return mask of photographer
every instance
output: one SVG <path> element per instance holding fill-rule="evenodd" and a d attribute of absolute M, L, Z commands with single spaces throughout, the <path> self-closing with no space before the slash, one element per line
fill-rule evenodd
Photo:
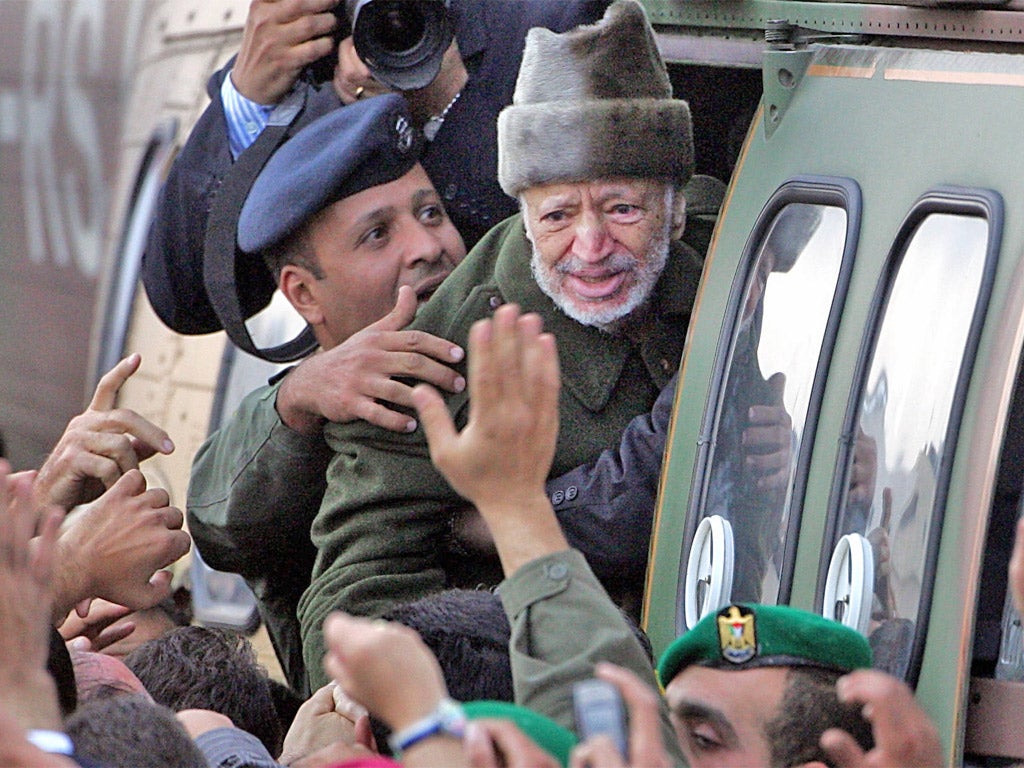
<path fill-rule="evenodd" d="M 238 56 L 210 79 L 207 88 L 211 101 L 173 165 L 158 204 L 142 266 L 142 279 L 154 311 L 170 328 L 185 334 L 209 333 L 222 328 L 203 286 L 203 242 L 211 200 L 237 157 L 258 137 L 275 105 L 294 91 L 306 96 L 302 123 L 353 101 L 385 90 L 355 53 L 351 36 L 336 43 L 337 30 L 347 31 L 349 22 L 334 0 L 252 0 Z M 448 212 L 469 248 L 492 226 L 516 211 L 516 205 L 497 185 L 496 115 L 511 102 L 527 29 L 539 25 L 559 32 L 600 18 L 607 0 L 405 0 L 400 6 L 444 6 L 455 37 L 442 59 L 436 76 L 427 86 L 405 92 L 415 122 L 433 136 L 422 163 L 442 197 Z M 274 288 L 272 279 L 258 273 L 251 275 L 246 311 L 253 314 L 267 304 Z M 372 5 L 395 5 L 395 0 L 348 0 L 367 19 Z M 325 55 L 334 80 L 322 81 Z"/>

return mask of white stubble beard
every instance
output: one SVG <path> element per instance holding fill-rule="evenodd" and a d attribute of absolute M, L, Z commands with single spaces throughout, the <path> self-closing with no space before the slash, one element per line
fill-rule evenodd
<path fill-rule="evenodd" d="M 531 272 L 538 285 L 563 313 L 580 323 L 611 333 L 630 315 L 647 301 L 663 271 L 669 257 L 672 229 L 671 206 L 666 204 L 666 223 L 659 232 L 653 234 L 643 266 L 638 264 L 639 260 L 629 252 L 617 251 L 606 258 L 629 266 L 633 280 L 625 300 L 612 306 L 602 307 L 603 301 L 586 302 L 582 305 L 567 298 L 561 290 L 561 275 L 579 268 L 574 256 L 552 268 L 544 264 L 531 232 L 528 218 L 524 217 L 527 235 L 532 247 Z"/>

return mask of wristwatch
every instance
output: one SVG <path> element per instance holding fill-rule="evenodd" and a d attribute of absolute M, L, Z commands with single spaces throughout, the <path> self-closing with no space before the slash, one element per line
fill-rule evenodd
<path fill-rule="evenodd" d="M 464 734 L 466 722 L 466 716 L 461 706 L 449 698 L 443 698 L 430 714 L 397 732 L 393 733 L 388 740 L 389 745 L 396 756 L 421 741 L 437 735 L 447 735 L 461 740 Z"/>

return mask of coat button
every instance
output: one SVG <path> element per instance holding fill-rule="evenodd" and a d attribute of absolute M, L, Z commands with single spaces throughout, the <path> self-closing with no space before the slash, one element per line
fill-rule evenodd
<path fill-rule="evenodd" d="M 551 503 L 556 506 L 562 503 L 565 499 L 565 494 L 560 490 L 554 492 L 551 497 Z"/>
<path fill-rule="evenodd" d="M 577 497 L 578 493 L 578 488 L 575 486 L 569 486 L 565 491 L 565 501 L 573 501 Z"/>
<path fill-rule="evenodd" d="M 500 307 L 504 303 L 502 298 L 498 295 L 494 295 L 489 298 L 489 305 L 492 310 Z"/>
<path fill-rule="evenodd" d="M 561 562 L 557 562 L 546 565 L 546 573 L 547 577 L 553 580 L 561 580 L 565 579 L 568 573 L 568 568 L 566 564 Z"/>

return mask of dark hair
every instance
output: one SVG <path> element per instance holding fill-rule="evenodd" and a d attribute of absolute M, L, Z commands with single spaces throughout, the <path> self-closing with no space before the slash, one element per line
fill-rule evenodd
<path fill-rule="evenodd" d="M 313 248 L 310 234 L 314 223 L 320 220 L 323 212 L 318 212 L 295 231 L 276 244 L 263 251 L 262 256 L 265 264 L 272 274 L 276 283 L 279 278 L 282 270 L 286 265 L 293 265 L 301 267 L 309 271 L 316 280 L 324 279 L 324 274 L 318 258 Z"/>
<path fill-rule="evenodd" d="M 227 631 L 198 626 L 188 626 L 173 630 L 136 648 L 124 658 L 125 663 L 139 678 L 154 700 L 176 711 L 194 708 L 211 710 L 228 716 L 237 727 L 257 737 L 273 756 L 281 752 L 283 734 L 271 694 L 268 673 L 258 663 L 252 646 L 245 637 Z"/>
<path fill-rule="evenodd" d="M 74 744 L 76 755 L 101 765 L 128 766 L 135 768 L 206 768 L 207 763 L 203 754 L 170 709 L 154 703 L 139 695 L 122 695 L 91 700 L 79 708 L 65 723 L 65 730 Z"/>
<path fill-rule="evenodd" d="M 835 683 L 844 673 L 812 667 L 796 667 L 788 669 L 787 687 L 777 713 L 765 726 L 765 736 L 771 752 L 771 765 L 775 768 L 786 768 L 812 761 L 821 761 L 830 766 L 834 765 L 818 744 L 821 736 L 828 728 L 839 728 L 849 733 L 866 751 L 874 746 L 871 724 L 862 717 L 860 705 L 842 703 L 837 699 Z"/>
<path fill-rule="evenodd" d="M 55 682 L 59 706 L 62 717 L 68 717 L 76 708 L 78 703 L 76 681 L 73 663 L 64 640 L 57 630 L 53 628 L 50 633 L 47 663 L 47 670 Z"/>
<path fill-rule="evenodd" d="M 382 618 L 397 622 L 415 630 L 439 660 L 450 695 L 456 700 L 467 701 L 482 699 L 514 701 L 509 653 L 510 627 L 501 602 L 496 594 L 483 590 L 454 589 L 431 595 L 411 603 L 395 607 Z"/>
<path fill-rule="evenodd" d="M 489 700 L 514 701 L 509 646 L 511 630 L 500 599 L 496 594 L 485 590 L 451 589 L 391 609 L 382 618 L 402 624 L 414 630 L 438 659 L 450 696 L 457 701 Z M 371 718 L 371 726 L 378 746 L 386 753 L 389 728 L 375 718 Z"/>

